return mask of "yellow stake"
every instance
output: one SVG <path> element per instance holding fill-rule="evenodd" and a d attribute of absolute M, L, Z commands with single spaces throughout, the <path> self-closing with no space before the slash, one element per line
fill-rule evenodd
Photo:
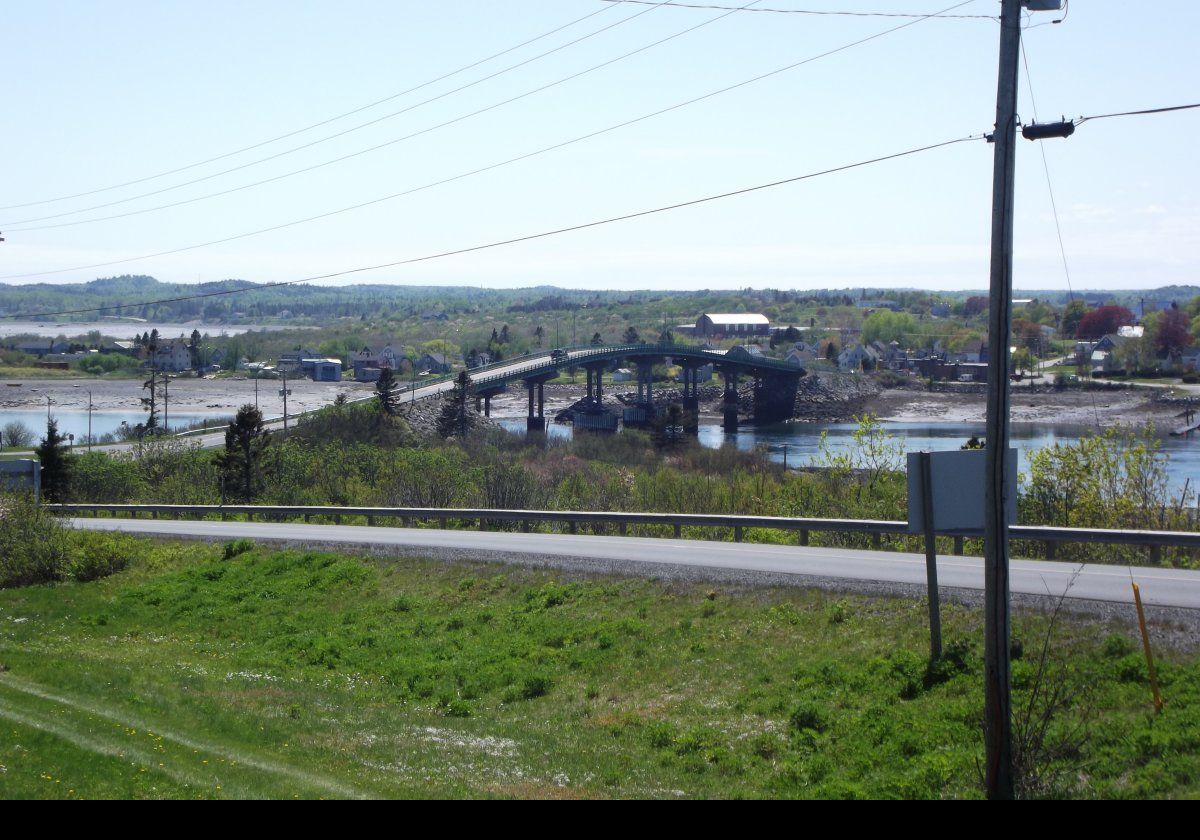
<path fill-rule="evenodd" d="M 1135 600 L 1145 655 L 1152 689 L 1154 706 L 1156 713 L 1161 712 L 1164 704 L 1159 690 L 1144 613 L 1139 587 L 1136 583 L 1131 581 Z"/>

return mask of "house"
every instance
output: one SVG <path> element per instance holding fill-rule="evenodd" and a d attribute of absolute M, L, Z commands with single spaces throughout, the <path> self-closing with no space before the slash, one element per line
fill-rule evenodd
<path fill-rule="evenodd" d="M 963 348 L 958 351 L 951 351 L 948 357 L 948 361 L 954 363 L 969 363 L 974 364 L 988 362 L 988 352 L 987 343 L 982 340 L 974 340 L 967 343 Z"/>
<path fill-rule="evenodd" d="M 931 305 L 930 312 L 931 316 L 938 318 L 946 318 L 950 316 L 951 310 L 950 304 L 946 303 L 935 303 Z"/>
<path fill-rule="evenodd" d="M 37 340 L 39 341 L 26 342 L 16 345 L 15 349 L 20 352 L 40 358 L 46 355 L 64 353 L 69 350 L 69 344 L 64 341 L 60 341 L 52 339 Z"/>
<path fill-rule="evenodd" d="M 472 369 L 486 366 L 492 364 L 494 360 L 490 353 L 486 351 L 474 351 L 467 360 L 467 367 Z"/>
<path fill-rule="evenodd" d="M 803 367 L 811 363 L 816 360 L 815 354 L 811 351 L 801 351 L 793 348 L 785 355 L 784 359 L 785 363 L 798 367 Z"/>
<path fill-rule="evenodd" d="M 312 371 L 312 380 L 320 382 L 338 382 L 342 381 L 342 365 L 339 359 L 326 358 L 314 360 Z"/>
<path fill-rule="evenodd" d="M 725 355 L 730 359 L 753 360 L 759 360 L 765 357 L 761 349 L 758 345 L 750 344 L 736 346 L 727 351 Z"/>
<path fill-rule="evenodd" d="M 843 371 L 873 370 L 878 365 L 880 354 L 875 348 L 860 343 L 842 351 L 838 356 L 838 367 Z"/>
<path fill-rule="evenodd" d="M 871 346 L 877 353 L 880 367 L 890 370 L 902 370 L 907 367 L 908 353 L 900 348 L 899 342 L 894 340 L 886 345 L 881 340 L 871 341 Z"/>
<path fill-rule="evenodd" d="M 354 379 L 361 382 L 377 381 L 379 377 L 379 371 L 385 368 L 399 370 L 398 356 L 389 344 L 377 353 L 372 352 L 370 348 L 365 346 L 352 357 L 350 361 Z"/>
<path fill-rule="evenodd" d="M 1180 369 L 1185 372 L 1190 371 L 1200 371 L 1200 345 L 1183 349 L 1180 355 Z"/>
<path fill-rule="evenodd" d="M 612 379 L 613 382 L 626 382 L 633 381 L 634 377 L 633 372 L 627 368 L 618 368 L 613 372 Z"/>
<path fill-rule="evenodd" d="M 452 367 L 444 355 L 439 353 L 426 353 L 418 360 L 417 365 L 419 370 L 437 374 L 442 374 L 449 373 Z"/>
<path fill-rule="evenodd" d="M 303 348 L 292 351 L 288 351 L 280 355 L 276 367 L 282 373 L 293 374 L 303 372 L 311 373 L 313 361 L 322 357 L 317 351 L 310 348 Z M 306 359 L 310 364 L 305 366 Z"/>
<path fill-rule="evenodd" d="M 694 334 L 700 336 L 724 336 L 767 335 L 770 331 L 770 323 L 765 315 L 746 313 L 705 313 L 695 323 Z"/>
<path fill-rule="evenodd" d="M 803 341 L 797 341 L 793 346 L 785 355 L 784 361 L 795 366 L 800 367 L 811 363 L 818 358 L 818 349 L 816 345 Z"/>
<path fill-rule="evenodd" d="M 192 358 L 190 349 L 183 337 L 179 339 L 161 342 L 154 347 L 153 354 L 148 347 L 144 348 L 145 358 L 145 363 L 156 370 L 163 371 L 178 372 L 192 369 Z"/>

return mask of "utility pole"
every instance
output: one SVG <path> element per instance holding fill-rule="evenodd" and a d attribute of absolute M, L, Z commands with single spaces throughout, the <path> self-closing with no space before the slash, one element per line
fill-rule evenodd
<path fill-rule="evenodd" d="M 281 390 L 281 394 L 283 398 L 283 418 L 285 436 L 288 429 L 288 419 L 287 398 L 288 394 L 286 373 L 282 373 L 282 382 L 283 386 Z"/>
<path fill-rule="evenodd" d="M 984 613 L 985 617 L 984 660 L 985 696 L 985 783 L 988 799 L 1012 799 L 1014 795 L 1012 768 L 1009 553 L 1006 495 L 1008 483 L 1006 455 L 1009 443 L 1010 391 L 1008 376 L 1008 351 L 1011 322 L 1015 151 L 1022 0 L 1002 0 L 995 131 L 990 275 L 988 391 L 986 425 Z"/>

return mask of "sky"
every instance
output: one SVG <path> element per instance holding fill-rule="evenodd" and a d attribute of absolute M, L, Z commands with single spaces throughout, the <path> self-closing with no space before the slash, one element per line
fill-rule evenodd
<path fill-rule="evenodd" d="M 975 0 L 953 8 L 954 19 L 732 11 L 585 0 L 446 0 L 430 3 L 358 0 L 100 4 L 8 2 L 0 35 L 0 73 L 6 79 L 0 152 L 0 282 L 79 282 L 123 274 L 148 274 L 173 283 L 238 278 L 272 283 L 401 261 L 567 227 L 799 176 L 992 130 L 995 104 L 999 1 Z M 992 146 L 976 140 L 682 209 L 507 246 L 349 275 L 329 282 L 622 289 L 857 288 L 983 289 L 988 283 Z M 1172 114 L 1089 121 L 1069 139 L 1018 143 L 1014 285 L 1024 289 L 1067 289 L 1068 283 L 1047 184 L 1049 170 L 1072 289 L 1137 288 L 1200 283 L 1200 177 L 1194 152 L 1200 109 Z M 1018 112 L 1025 123 L 1200 102 L 1200 3 L 1184 0 L 1145 4 L 1074 0 L 1067 13 L 1028 14 Z M 956 6 L 956 0 L 762 0 L 749 8 L 928 14 Z"/>

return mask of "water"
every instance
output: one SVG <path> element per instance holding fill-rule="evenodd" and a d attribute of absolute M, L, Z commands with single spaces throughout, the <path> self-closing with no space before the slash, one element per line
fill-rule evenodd
<path fill-rule="evenodd" d="M 857 423 L 782 423 L 763 426 L 745 426 L 735 433 L 726 433 L 719 424 L 704 424 L 699 427 L 698 440 L 701 445 L 714 448 L 730 444 L 744 451 L 765 447 L 769 458 L 775 462 L 787 462 L 789 467 L 811 466 L 818 461 L 821 453 L 821 437 L 824 432 L 828 449 L 837 455 L 853 449 Z M 905 452 L 957 450 L 972 436 L 984 437 L 984 425 L 967 423 L 888 423 L 881 424 L 885 431 L 903 445 Z M 1074 445 L 1081 437 L 1097 432 L 1093 427 L 1052 424 L 1015 424 L 1010 427 L 1012 445 L 1018 450 L 1020 473 L 1027 473 L 1029 455 L 1037 450 L 1057 443 Z M 1179 491 L 1188 480 L 1193 491 L 1200 480 L 1200 434 L 1190 438 L 1161 436 L 1159 451 L 1166 456 L 1167 475 L 1172 487 Z M 548 430 L 552 436 L 568 437 L 573 433 L 569 425 L 549 423 Z M 511 431 L 524 433 L 525 420 L 499 420 L 501 426 Z"/>
<path fill-rule="evenodd" d="M 29 334 L 50 338 L 62 335 L 70 337 L 85 335 L 90 331 L 97 330 L 105 336 L 118 340 L 129 340 L 155 329 L 165 338 L 175 338 L 181 335 L 190 336 L 194 329 L 213 335 L 236 335 L 252 331 L 274 331 L 297 328 L 283 325 L 236 324 L 208 325 L 197 322 L 185 323 L 132 322 L 124 321 L 56 322 L 27 322 L 7 321 L 0 324 L 0 338 Z"/>
<path fill-rule="evenodd" d="M 92 434 L 97 439 L 105 434 L 118 432 L 123 422 L 131 426 L 146 422 L 147 413 L 143 411 L 92 411 Z M 11 411 L 0 411 L 0 428 L 11 422 L 20 422 L 35 434 L 35 444 L 45 435 L 47 417 L 45 410 Z M 87 411 L 56 411 L 51 411 L 51 416 L 58 420 L 58 428 L 61 435 L 74 434 L 77 441 L 85 441 L 88 429 Z M 191 424 L 208 420 L 211 425 L 217 425 L 225 415 L 215 414 L 180 413 L 171 412 L 169 418 L 170 429 L 181 431 Z"/>

